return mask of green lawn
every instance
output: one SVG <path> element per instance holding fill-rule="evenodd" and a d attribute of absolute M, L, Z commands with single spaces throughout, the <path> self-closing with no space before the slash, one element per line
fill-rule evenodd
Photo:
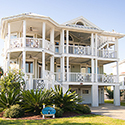
<path fill-rule="evenodd" d="M 114 102 L 114 100 L 112 99 L 110 100 L 105 100 L 105 103 L 109 103 L 113 104 Z M 123 101 L 121 101 L 121 106 L 125 106 L 125 100 Z"/>
<path fill-rule="evenodd" d="M 4 120 L 0 119 L 0 125 L 125 125 L 125 121 L 124 120 L 114 119 L 109 117 L 96 115 L 84 115 L 86 116 L 82 115 L 84 116 L 78 116 L 74 117 L 64 118 L 48 119 L 47 121 L 47 119 L 43 120 Z"/>

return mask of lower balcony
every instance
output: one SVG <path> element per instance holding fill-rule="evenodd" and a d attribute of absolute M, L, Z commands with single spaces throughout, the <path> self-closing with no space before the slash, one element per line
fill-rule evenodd
<path fill-rule="evenodd" d="M 67 81 L 70 82 L 92 82 L 92 77 L 95 77 L 94 78 L 94 83 L 96 80 L 96 74 L 93 74 L 93 76 L 92 75 L 92 73 L 83 73 L 69 72 L 67 76 L 67 73 L 65 73 L 65 76 L 64 81 L 67 82 Z M 117 76 L 115 75 L 111 75 L 97 74 L 97 82 L 100 83 L 116 83 L 117 81 Z M 56 72 L 54 73 L 55 77 L 55 81 L 60 82 L 62 81 L 61 76 L 62 74 L 60 72 Z M 69 78 L 66 77 L 68 76 Z"/>

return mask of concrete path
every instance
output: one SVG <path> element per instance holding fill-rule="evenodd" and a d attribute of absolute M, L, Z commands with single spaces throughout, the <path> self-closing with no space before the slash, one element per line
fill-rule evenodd
<path fill-rule="evenodd" d="M 91 112 L 94 114 L 103 115 L 108 116 L 114 118 L 121 119 L 125 120 L 125 106 L 115 106 L 112 104 L 102 104 L 104 105 L 100 105 L 99 107 L 89 107 L 91 108 Z"/>

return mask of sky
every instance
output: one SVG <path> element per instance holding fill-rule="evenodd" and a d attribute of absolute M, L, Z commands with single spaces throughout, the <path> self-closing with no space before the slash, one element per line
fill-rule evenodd
<path fill-rule="evenodd" d="M 102 30 L 111 31 L 114 29 L 116 32 L 123 33 L 125 34 L 125 0 L 0 0 L 0 19 L 4 17 L 23 13 L 28 12 L 36 13 L 42 15 L 48 16 L 50 17 L 58 23 L 60 24 L 81 16 L 85 17 L 87 19 L 102 29 Z M 119 40 L 119 59 L 120 61 L 124 59 L 125 57 L 125 38 L 123 38 Z M 2 52 L 2 48 L 4 47 L 4 42 L 1 38 L 0 40 L 0 66 L 3 66 L 3 57 L 1 56 Z M 109 67 L 114 64 L 109 64 L 111 65 L 105 66 L 104 71 L 105 72 L 109 75 L 112 71 L 113 70 Z"/>

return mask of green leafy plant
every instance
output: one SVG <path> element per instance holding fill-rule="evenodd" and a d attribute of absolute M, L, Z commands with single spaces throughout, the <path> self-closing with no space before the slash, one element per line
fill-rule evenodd
<path fill-rule="evenodd" d="M 23 77 L 24 77 L 24 72 L 23 74 L 22 70 L 17 70 L 15 69 L 11 70 L 10 68 L 9 72 L 8 70 L 6 74 L 5 72 L 0 81 L 1 91 L 7 91 L 13 89 L 22 89 L 21 86 L 22 88 L 25 84 Z"/>
<path fill-rule="evenodd" d="M 20 106 L 21 105 L 18 104 L 14 105 L 7 109 L 4 113 L 4 117 L 14 118 L 18 118 L 22 116 L 24 113 L 24 112 Z"/>
<path fill-rule="evenodd" d="M 2 91 L 0 94 L 0 111 L 2 111 L 7 108 L 11 108 L 9 107 L 15 104 L 19 103 L 19 101 L 21 98 L 20 94 L 20 90 L 16 89 L 17 90 L 13 89 L 12 90 L 4 91 L 6 92 Z"/>
<path fill-rule="evenodd" d="M 53 96 L 51 91 L 49 90 L 43 90 L 41 89 L 40 91 L 36 90 L 37 91 L 31 90 L 27 90 L 22 92 L 22 100 L 21 104 L 23 108 L 25 111 L 26 112 L 32 112 L 36 114 L 40 114 L 41 111 L 43 107 L 43 103 L 45 103 L 47 105 L 51 104 L 51 101 Z"/>
<path fill-rule="evenodd" d="M 62 117 L 63 113 L 63 110 L 59 107 L 55 107 L 56 112 L 55 116 L 58 117 Z"/>
<path fill-rule="evenodd" d="M 63 112 L 68 111 L 72 111 L 72 110 L 77 103 L 81 101 L 81 99 L 75 91 L 74 92 L 70 92 L 71 89 L 68 89 L 64 95 L 63 93 L 62 86 L 61 89 L 58 85 L 57 88 L 55 85 L 55 90 L 51 90 L 53 91 L 54 98 L 53 96 L 53 103 L 58 107 L 59 107 L 65 111 Z"/>
<path fill-rule="evenodd" d="M 105 95 L 109 97 L 109 99 L 113 99 L 114 97 L 114 90 L 111 90 L 106 88 L 107 94 Z M 123 95 L 124 91 L 121 91 L 120 89 L 120 97 Z"/>

